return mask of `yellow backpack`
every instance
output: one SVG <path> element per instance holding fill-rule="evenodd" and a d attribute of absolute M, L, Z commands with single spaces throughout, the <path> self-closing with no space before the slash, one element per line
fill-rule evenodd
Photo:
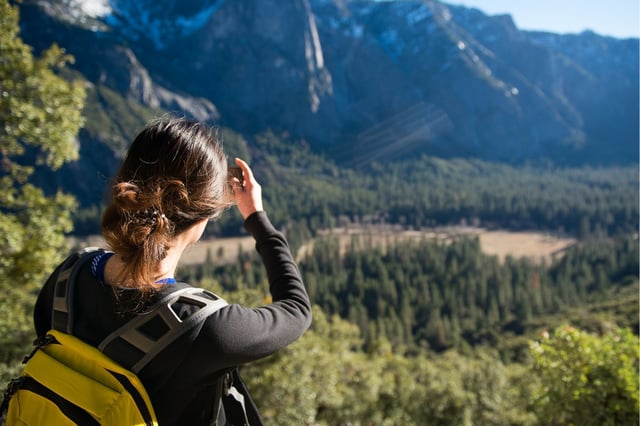
<path fill-rule="evenodd" d="M 96 249 L 89 249 L 70 256 L 57 277 L 54 301 L 53 318 L 53 329 L 35 342 L 36 349 L 24 360 L 25 366 L 20 378 L 12 380 L 6 390 L 0 413 L 8 425 L 112 425 L 117 426 L 140 425 L 158 425 L 155 413 L 148 395 L 137 373 L 162 350 L 178 337 L 194 327 L 201 326 L 208 316 L 225 305 L 225 301 L 214 294 L 205 290 L 189 287 L 179 289 L 166 296 L 143 315 L 139 315 L 111 334 L 96 348 L 71 335 L 73 327 L 73 287 L 78 271 L 82 265 L 96 255 Z M 102 352 L 113 353 L 113 346 L 121 345 L 123 341 L 137 349 L 140 354 L 134 360 L 130 358 L 125 362 L 127 369 Z M 140 331 L 149 321 L 164 321 L 167 331 L 157 339 L 151 339 Z M 180 319 L 171 306 L 178 301 L 195 305 L 200 309 L 186 319 Z"/>

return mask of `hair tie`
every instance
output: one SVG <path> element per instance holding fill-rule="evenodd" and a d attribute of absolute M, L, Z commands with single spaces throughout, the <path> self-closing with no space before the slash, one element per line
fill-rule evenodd
<path fill-rule="evenodd" d="M 138 225 L 152 226 L 155 227 L 158 222 L 158 218 L 166 219 L 166 215 L 164 213 L 160 213 L 157 209 L 152 209 L 148 209 L 140 210 L 134 213 L 132 218 L 132 222 Z"/>

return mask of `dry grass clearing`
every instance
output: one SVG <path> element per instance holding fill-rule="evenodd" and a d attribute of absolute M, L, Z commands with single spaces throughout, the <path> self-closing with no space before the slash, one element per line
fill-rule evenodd
<path fill-rule="evenodd" d="M 240 249 L 244 252 L 252 252 L 256 249 L 253 237 L 247 236 L 245 237 L 240 237 L 213 239 L 203 240 L 191 246 L 186 249 L 181 260 L 181 264 L 186 265 L 204 264 L 209 255 L 214 264 L 227 264 L 236 260 Z M 74 248 L 89 247 L 106 247 L 104 240 L 101 236 L 95 235 L 82 238 L 71 237 L 68 239 L 70 247 Z"/>
<path fill-rule="evenodd" d="M 515 257 L 525 257 L 540 260 L 544 259 L 549 265 L 554 255 L 560 255 L 568 248 L 576 244 L 576 240 L 569 238 L 562 238 L 540 233 L 527 232 L 487 231 L 479 234 L 480 242 L 484 252 L 490 255 L 497 255 L 502 261 L 508 255 Z"/>
<path fill-rule="evenodd" d="M 232 263 L 236 260 L 240 250 L 245 253 L 255 251 L 255 243 L 252 237 L 240 237 L 213 239 L 203 240 L 188 248 L 183 255 L 181 263 L 186 265 L 201 264 L 205 263 L 208 253 L 213 263 L 217 265 Z"/>
<path fill-rule="evenodd" d="M 355 240 L 366 246 L 383 247 L 402 241 L 428 239 L 437 240 L 445 242 L 460 236 L 478 236 L 483 252 L 489 255 L 495 255 L 502 261 L 508 256 L 529 258 L 538 262 L 544 260 L 549 264 L 553 256 L 560 255 L 568 248 L 576 243 L 576 239 L 555 236 L 539 232 L 516 232 L 500 230 L 489 230 L 482 228 L 456 226 L 417 231 L 404 230 L 394 226 L 370 226 L 357 228 L 340 228 L 322 232 L 320 236 L 333 236 L 339 238 L 342 251 L 346 249 Z M 313 240 L 300 249 L 297 256 L 299 260 L 309 253 L 313 246 Z"/>
<path fill-rule="evenodd" d="M 448 241 L 457 236 L 465 235 L 478 237 L 482 248 L 486 254 L 498 256 L 502 261 L 507 256 L 532 258 L 535 262 L 544 260 L 549 263 L 554 255 L 560 255 L 569 247 L 576 243 L 576 239 L 559 237 L 539 232 L 516 232 L 469 227 L 450 227 L 416 231 L 405 230 L 394 226 L 339 228 L 319 233 L 320 237 L 336 236 L 340 241 L 344 251 L 355 239 L 368 246 L 385 247 L 390 244 L 408 240 L 433 239 Z M 218 265 L 227 264 L 236 260 L 240 250 L 252 253 L 255 249 L 253 237 L 238 237 L 203 240 L 187 249 L 182 259 L 182 265 L 204 264 L 208 255 L 213 263 Z M 74 247 L 95 246 L 104 247 L 104 241 L 97 235 L 82 239 L 70 239 L 70 245 Z M 296 257 L 300 261 L 313 247 L 312 240 L 298 250 Z"/>

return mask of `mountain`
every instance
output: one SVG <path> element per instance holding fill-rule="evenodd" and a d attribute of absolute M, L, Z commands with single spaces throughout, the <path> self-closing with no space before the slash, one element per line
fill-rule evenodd
<path fill-rule="evenodd" d="M 510 16 L 488 16 L 480 11 L 432 0 L 386 1 L 316 0 L 136 0 L 24 0 L 20 5 L 23 38 L 39 50 L 56 41 L 77 59 L 72 68 L 89 82 L 90 100 L 87 129 L 81 134 L 83 155 L 104 163 L 105 152 L 113 152 L 103 173 L 107 175 L 143 118 L 160 111 L 181 111 L 196 118 L 230 128 L 247 137 L 266 130 L 285 132 L 340 163 L 364 167 L 372 162 L 408 158 L 424 153 L 446 157 L 468 157 L 513 163 L 547 161 L 558 164 L 626 164 L 638 162 L 639 40 L 604 37 L 590 32 L 562 35 L 518 30 Z"/>

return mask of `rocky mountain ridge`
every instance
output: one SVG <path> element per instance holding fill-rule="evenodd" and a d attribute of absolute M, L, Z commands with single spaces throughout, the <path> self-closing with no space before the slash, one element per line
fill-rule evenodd
<path fill-rule="evenodd" d="M 423 153 L 447 157 L 474 157 L 492 161 L 523 162 L 548 161 L 561 164 L 603 164 L 638 163 L 638 39 L 621 40 L 590 33 L 566 35 L 520 31 L 509 16 L 488 16 L 480 11 L 433 0 L 388 1 L 296 0 L 285 2 L 274 0 L 144 0 L 133 2 L 117 0 L 25 0 L 21 6 L 23 38 L 38 49 L 57 42 L 77 58 L 74 68 L 93 85 L 108 88 L 126 100 L 152 110 L 179 111 L 205 121 L 226 126 L 248 136 L 268 129 L 286 132 L 337 161 L 364 167 L 374 161 L 407 158 Z"/>

